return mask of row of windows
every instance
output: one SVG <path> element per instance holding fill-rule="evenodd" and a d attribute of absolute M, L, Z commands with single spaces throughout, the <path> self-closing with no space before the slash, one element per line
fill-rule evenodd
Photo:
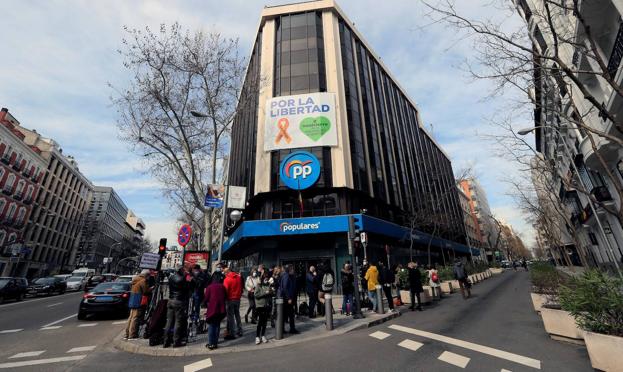
<path fill-rule="evenodd" d="M 34 186 L 30 184 L 29 185 L 25 179 L 20 179 L 13 173 L 1 167 L 0 170 L 0 189 L 2 189 L 3 193 L 9 195 L 13 195 L 14 199 L 20 200 L 24 199 L 25 202 L 28 203 L 32 201 L 34 190 Z M 6 175 L 7 171 L 10 174 Z"/>
<path fill-rule="evenodd" d="M 2 217 L 2 222 L 6 224 L 12 224 L 18 226 L 22 226 L 25 222 L 27 208 L 23 206 L 20 207 L 16 202 L 11 202 L 4 198 L 5 197 L 0 197 L 0 217 Z"/>
<path fill-rule="evenodd" d="M 25 157 L 22 153 L 14 149 L 12 145 L 0 141 L 0 160 L 6 164 L 12 167 L 19 172 L 23 172 L 26 177 L 32 177 L 32 180 L 35 181 L 39 179 L 41 172 L 41 167 L 34 165 L 34 161 Z"/>

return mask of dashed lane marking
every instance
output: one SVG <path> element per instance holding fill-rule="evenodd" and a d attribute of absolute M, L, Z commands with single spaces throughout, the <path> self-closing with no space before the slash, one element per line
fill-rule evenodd
<path fill-rule="evenodd" d="M 0 334 L 3 334 L 14 333 L 22 331 L 24 329 L 12 329 L 8 330 L 4 330 L 0 331 Z"/>
<path fill-rule="evenodd" d="M 64 321 L 74 317 L 78 315 L 77 313 L 76 313 L 56 321 L 50 323 L 43 326 L 42 327 L 42 328 L 46 328 L 52 326 L 53 326 Z"/>
<path fill-rule="evenodd" d="M 127 322 L 127 320 L 123 320 L 125 321 L 118 321 L 112 322 L 113 325 L 126 324 Z"/>
<path fill-rule="evenodd" d="M 184 372 L 196 372 L 213 366 L 212 362 L 210 358 L 202 360 L 201 360 L 197 362 L 187 365 L 184 366 Z"/>
<path fill-rule="evenodd" d="M 537 369 L 541 369 L 541 361 L 509 352 L 500 350 L 490 347 L 449 337 L 415 329 L 394 324 L 389 326 L 388 328 L 430 339 L 457 346 L 510 361 Z"/>
<path fill-rule="evenodd" d="M 86 324 L 81 324 L 77 326 L 79 327 L 92 327 L 97 325 L 99 323 L 84 323 Z"/>
<path fill-rule="evenodd" d="M 38 351 L 24 352 L 16 354 L 8 358 L 8 359 L 12 359 L 29 357 L 33 357 L 38 356 L 44 353 L 46 351 L 44 350 L 40 351 Z"/>
<path fill-rule="evenodd" d="M 375 332 L 368 335 L 374 338 L 378 338 L 376 339 L 382 340 L 390 336 L 390 334 L 381 331 L 377 331 Z"/>
<path fill-rule="evenodd" d="M 92 346 L 76 347 L 69 350 L 66 352 L 69 353 L 82 352 L 91 351 L 95 349 L 96 348 L 96 344 Z"/>
<path fill-rule="evenodd" d="M 414 351 L 416 351 L 421 347 L 424 345 L 422 343 L 406 339 L 404 340 L 398 344 L 398 346 Z"/>
<path fill-rule="evenodd" d="M 48 327 L 44 327 L 40 328 L 40 331 L 53 330 L 61 328 L 63 326 L 50 326 Z"/>
<path fill-rule="evenodd" d="M 75 361 L 83 359 L 88 355 L 78 355 L 76 356 L 64 357 L 44 359 L 32 360 L 18 362 L 14 362 L 4 363 L 0 364 L 0 369 L 11 369 L 19 367 L 38 365 L 64 362 Z"/>
<path fill-rule="evenodd" d="M 471 359 L 448 351 L 444 351 L 437 359 L 456 366 L 461 368 L 465 368 Z"/>
<path fill-rule="evenodd" d="M 501 369 L 501 371 L 499 372 L 512 372 L 512 371 L 505 369 Z"/>
<path fill-rule="evenodd" d="M 63 304 L 63 302 L 58 302 L 60 303 L 56 303 L 45 306 L 49 308 L 52 307 L 57 306 Z"/>

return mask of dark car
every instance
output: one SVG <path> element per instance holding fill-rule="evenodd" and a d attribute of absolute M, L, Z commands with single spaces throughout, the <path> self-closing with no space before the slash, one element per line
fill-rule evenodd
<path fill-rule="evenodd" d="M 66 290 L 67 284 L 62 278 L 52 277 L 46 277 L 40 278 L 34 280 L 28 288 L 28 294 L 36 296 L 39 295 L 50 295 L 54 293 L 63 294 Z"/>
<path fill-rule="evenodd" d="M 128 305 L 128 301 L 130 293 L 130 283 L 122 282 L 105 282 L 98 285 L 83 295 L 83 298 L 79 306 L 78 319 L 83 321 L 89 314 L 110 314 L 127 316 L 129 312 Z"/>
<path fill-rule="evenodd" d="M 86 292 L 91 289 L 102 283 L 106 282 L 106 280 L 104 276 L 100 275 L 95 275 L 97 276 L 93 276 L 88 279 L 85 288 L 85 292 Z"/>
<path fill-rule="evenodd" d="M 27 292 L 27 287 L 28 287 L 26 279 L 22 278 L 4 277 L 0 277 L 0 304 L 4 302 L 4 300 L 9 299 L 14 299 L 20 301 L 24 298 Z"/>

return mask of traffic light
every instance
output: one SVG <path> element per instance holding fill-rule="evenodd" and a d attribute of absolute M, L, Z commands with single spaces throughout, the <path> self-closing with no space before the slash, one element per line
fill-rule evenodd
<path fill-rule="evenodd" d="M 167 239 L 165 238 L 161 238 L 160 241 L 158 250 L 158 254 L 162 257 L 164 257 L 166 254 L 167 249 L 166 247 Z"/>
<path fill-rule="evenodd" d="M 361 217 L 359 216 L 350 215 L 348 218 L 349 225 L 348 228 L 349 238 L 358 241 L 361 230 L 362 230 Z"/>

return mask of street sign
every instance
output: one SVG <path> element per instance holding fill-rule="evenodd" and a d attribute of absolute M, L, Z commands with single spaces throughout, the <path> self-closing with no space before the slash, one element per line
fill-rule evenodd
<path fill-rule="evenodd" d="M 205 207 L 214 208 L 222 208 L 224 204 L 224 195 L 225 189 L 223 185 L 214 185 L 210 184 L 212 185 L 208 185 L 208 189 L 205 196 L 204 205 Z"/>
<path fill-rule="evenodd" d="M 190 225 L 186 224 L 183 224 L 179 230 L 178 235 L 178 243 L 183 247 L 184 247 L 190 242 L 192 235 L 192 229 Z"/>
<path fill-rule="evenodd" d="M 245 209 L 246 205 L 246 187 L 236 186 L 228 186 L 228 196 L 227 207 L 233 209 Z"/>
<path fill-rule="evenodd" d="M 156 269 L 160 257 L 157 253 L 145 252 L 147 253 L 143 253 L 139 266 L 139 268 L 146 269 Z"/>

